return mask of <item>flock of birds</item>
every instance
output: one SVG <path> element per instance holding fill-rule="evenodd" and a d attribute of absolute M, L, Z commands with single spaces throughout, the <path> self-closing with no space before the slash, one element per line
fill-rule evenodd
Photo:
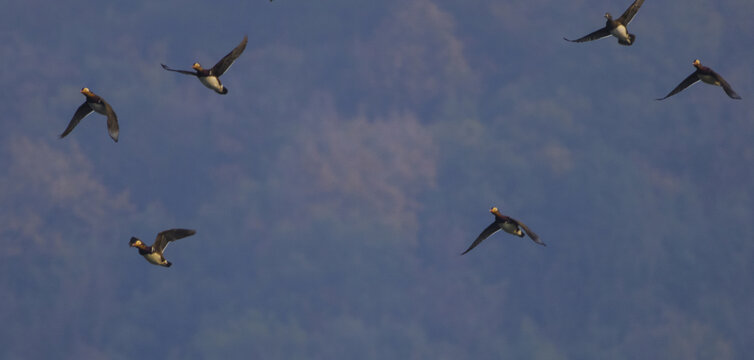
<path fill-rule="evenodd" d="M 246 35 L 241 43 L 211 68 L 205 69 L 197 62 L 192 65 L 193 71 L 173 69 L 161 63 L 164 70 L 197 77 L 203 85 L 219 94 L 227 94 L 228 90 L 219 79 L 245 50 L 248 40 Z M 635 42 L 636 36 L 628 32 L 627 27 L 645 0 L 635 0 L 618 19 L 614 19 L 609 12 L 605 14 L 606 22 L 604 27 L 575 40 L 563 38 L 567 41 L 581 43 L 601 39 L 612 35 L 617 38 L 620 45 L 630 46 Z M 119 132 L 118 119 L 111 105 L 102 98 L 85 87 L 80 91 L 86 98 L 85 102 L 79 106 L 66 128 L 60 136 L 62 138 L 68 135 L 83 118 L 94 112 L 105 115 L 107 119 L 107 126 L 110 137 L 117 143 Z M 171 229 L 160 232 L 152 245 L 147 245 L 135 236 L 130 239 L 129 246 L 137 248 L 139 253 L 150 263 L 170 268 L 172 263 L 166 260 L 163 253 L 169 243 L 195 234 L 196 230 L 182 229 Z M 546 246 L 539 236 L 523 223 L 501 213 L 496 206 L 489 210 L 495 217 L 494 221 L 484 229 L 462 255 L 469 252 L 490 236 L 501 230 L 520 237 L 529 236 L 535 243 Z M 721 76 L 710 68 L 703 66 L 699 60 L 694 60 L 693 66 L 697 69 L 665 96 L 655 100 L 663 100 L 680 92 L 699 81 L 721 87 L 730 98 L 742 99 Z"/>
<path fill-rule="evenodd" d="M 197 61 L 191 66 L 194 71 L 173 69 L 163 64 L 160 65 L 166 70 L 197 77 L 202 84 L 220 94 L 227 94 L 228 90 L 221 82 L 219 77 L 224 74 L 244 51 L 248 41 L 248 36 L 245 36 L 241 43 L 225 56 L 210 69 L 204 69 Z M 78 108 L 60 138 L 67 136 L 78 124 L 82 119 L 93 112 L 97 112 L 106 116 L 108 132 L 111 138 L 117 143 L 119 134 L 119 128 L 117 116 L 110 104 L 101 97 L 95 94 L 85 87 L 80 91 L 86 98 L 85 102 Z M 143 256 L 150 263 L 166 267 L 170 267 L 172 263 L 166 260 L 163 254 L 165 249 L 169 243 L 195 234 L 196 230 L 184 229 L 170 229 L 158 233 L 153 245 L 147 245 L 141 240 L 135 237 L 130 238 L 129 245 L 138 249 L 139 254 Z"/>
<path fill-rule="evenodd" d="M 578 39 L 571 40 L 564 37 L 565 40 L 572 42 L 586 42 L 601 39 L 611 35 L 617 38 L 619 44 L 627 46 L 633 45 L 636 36 L 628 32 L 627 27 L 642 5 L 645 0 L 635 0 L 629 8 L 615 21 L 609 12 L 603 16 L 607 19 L 604 27 L 597 30 Z M 733 99 L 742 99 L 720 75 L 708 67 L 702 65 L 697 58 L 692 64 L 697 70 L 688 76 L 677 86 L 664 97 L 655 100 L 663 100 L 678 93 L 697 82 L 701 80 L 706 83 L 722 87 L 726 94 Z"/>

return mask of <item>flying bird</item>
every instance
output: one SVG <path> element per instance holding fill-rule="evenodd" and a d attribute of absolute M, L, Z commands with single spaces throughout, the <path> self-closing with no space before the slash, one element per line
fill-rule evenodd
<path fill-rule="evenodd" d="M 494 222 L 484 229 L 468 249 L 460 255 L 466 254 L 490 236 L 502 229 L 506 232 L 520 237 L 524 237 L 524 231 L 535 243 L 545 246 L 547 245 L 539 239 L 539 236 L 532 231 L 524 224 L 510 217 L 504 215 L 500 213 L 497 207 L 493 207 L 489 210 L 495 217 Z"/>
<path fill-rule="evenodd" d="M 701 65 L 701 61 L 697 59 L 693 61 L 693 65 L 697 70 L 688 76 L 675 88 L 668 94 L 664 97 L 655 100 L 663 100 L 680 92 L 692 85 L 701 80 L 705 83 L 722 87 L 726 94 L 733 99 L 741 99 L 741 98 L 720 75 L 708 67 Z"/>
<path fill-rule="evenodd" d="M 75 128 L 82 119 L 94 111 L 107 116 L 107 126 L 110 137 L 116 142 L 118 141 L 119 132 L 119 128 L 117 116 L 110 105 L 99 96 L 90 91 L 88 88 L 84 87 L 80 91 L 86 98 L 85 102 L 79 106 L 63 133 L 59 137 L 63 138 L 66 136 Z"/>
<path fill-rule="evenodd" d="M 564 37 L 565 40 L 572 42 L 584 42 L 596 40 L 612 35 L 618 38 L 618 44 L 629 46 L 633 44 L 636 36 L 627 32 L 627 27 L 645 0 L 635 0 L 631 6 L 616 20 L 613 19 L 610 13 L 605 13 L 604 17 L 607 19 L 605 27 L 604 27 L 593 32 L 578 39 L 571 40 Z"/>
<path fill-rule="evenodd" d="M 195 71 L 179 70 L 170 68 L 162 63 L 161 65 L 165 70 L 177 72 L 183 74 L 196 76 L 204 86 L 213 90 L 220 94 L 227 94 L 228 90 L 221 82 L 219 77 L 225 73 L 239 56 L 244 52 L 249 37 L 245 36 L 242 42 L 210 69 L 204 69 L 198 62 L 194 63 L 192 67 Z"/>
<path fill-rule="evenodd" d="M 163 254 L 165 249 L 169 243 L 195 234 L 196 230 L 182 229 L 171 229 L 160 232 L 157 236 L 153 245 L 149 246 L 145 244 L 139 239 L 135 237 L 132 237 L 129 242 L 129 246 L 138 248 L 138 252 L 150 263 L 166 267 L 170 267 L 172 263 L 166 260 Z"/>

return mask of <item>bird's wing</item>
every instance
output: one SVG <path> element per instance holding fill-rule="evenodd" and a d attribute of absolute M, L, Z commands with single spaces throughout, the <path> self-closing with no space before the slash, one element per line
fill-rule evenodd
<path fill-rule="evenodd" d="M 580 38 L 578 39 L 572 40 L 564 37 L 564 40 L 572 42 L 584 42 L 596 40 L 609 36 L 610 34 L 609 30 L 605 27 L 604 27 Z"/>
<path fill-rule="evenodd" d="M 627 26 L 643 4 L 644 0 L 635 0 L 631 6 L 626 9 L 626 10 L 617 21 L 619 22 L 625 26 Z"/>
<path fill-rule="evenodd" d="M 196 73 L 191 71 L 181 70 L 169 68 L 169 67 L 163 64 L 160 65 L 166 70 L 176 72 L 183 74 L 196 76 Z"/>
<path fill-rule="evenodd" d="M 217 63 L 213 67 L 211 71 L 213 75 L 218 77 L 228 70 L 228 69 L 233 63 L 242 53 L 245 49 L 248 40 L 248 36 L 245 36 L 241 43 L 237 46 Z"/>
<path fill-rule="evenodd" d="M 163 231 L 158 234 L 152 247 L 156 252 L 163 253 L 169 242 L 193 235 L 197 232 L 195 230 L 183 229 L 172 229 Z"/>
<path fill-rule="evenodd" d="M 108 103 L 103 100 L 101 100 L 105 107 L 106 114 L 107 118 L 107 124 L 108 132 L 111 138 L 117 143 L 119 134 L 119 128 L 117 116 L 112 108 L 109 103 Z"/>
<path fill-rule="evenodd" d="M 480 243 L 493 234 L 501 230 L 500 226 L 495 222 L 494 222 L 484 229 L 475 240 L 468 249 L 461 254 L 462 255 L 467 253 L 474 248 Z"/>
<path fill-rule="evenodd" d="M 540 240 L 538 235 L 535 233 L 527 226 L 523 223 L 519 221 L 512 218 L 509 219 L 513 221 L 519 226 L 519 227 L 523 229 L 526 234 L 536 243 L 541 245 L 546 246 L 546 244 Z"/>
<path fill-rule="evenodd" d="M 713 71 L 713 73 L 716 79 L 721 85 L 723 89 L 729 97 L 733 98 L 734 99 L 741 99 L 741 97 L 736 93 L 722 76 Z"/>
<path fill-rule="evenodd" d="M 696 71 L 690 75 L 683 80 L 680 84 L 664 97 L 656 99 L 657 100 L 663 100 L 680 92 L 691 85 L 699 81 L 699 78 L 697 74 L 697 71 Z"/>
<path fill-rule="evenodd" d="M 68 135 L 78 124 L 83 118 L 90 114 L 93 110 L 86 101 L 76 110 L 76 111 L 63 133 L 59 136 L 62 138 Z"/>

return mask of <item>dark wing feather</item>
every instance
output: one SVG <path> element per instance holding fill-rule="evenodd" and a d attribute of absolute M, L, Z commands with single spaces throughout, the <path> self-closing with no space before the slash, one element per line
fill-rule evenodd
<path fill-rule="evenodd" d="M 93 110 L 86 102 L 79 106 L 63 133 L 59 136 L 62 138 L 68 135 L 78 124 L 83 118 L 90 114 Z"/>
<path fill-rule="evenodd" d="M 474 248 L 480 243 L 493 234 L 501 230 L 501 229 L 497 222 L 494 222 L 485 228 L 471 245 L 468 249 L 461 254 L 462 255 L 467 253 Z"/>
<path fill-rule="evenodd" d="M 195 72 L 183 70 L 173 69 L 163 64 L 160 65 L 166 70 L 176 72 L 183 74 L 196 76 L 197 75 Z"/>
<path fill-rule="evenodd" d="M 105 107 L 106 114 L 107 118 L 107 124 L 108 132 L 111 138 L 117 143 L 119 134 L 119 128 L 117 116 L 112 108 L 109 103 L 108 103 L 103 100 L 101 100 Z"/>
<path fill-rule="evenodd" d="M 627 26 L 643 4 L 644 0 L 635 0 L 633 4 L 628 8 L 626 10 L 617 21 L 624 25 L 625 26 Z"/>
<path fill-rule="evenodd" d="M 610 34 L 609 30 L 605 27 L 595 31 L 578 39 L 572 40 L 564 37 L 564 40 L 572 42 L 579 42 L 577 43 L 596 40 L 609 36 Z"/>
<path fill-rule="evenodd" d="M 539 239 L 539 236 L 535 233 L 527 226 L 523 223 L 519 221 L 512 218 L 510 218 L 510 220 L 516 223 L 532 240 L 538 244 L 545 246 L 547 245 Z"/>
<path fill-rule="evenodd" d="M 716 79 L 721 85 L 723 89 L 730 98 L 737 99 L 742 99 L 731 87 L 724 78 L 720 75 L 713 71 L 712 71 Z"/>
<path fill-rule="evenodd" d="M 700 80 L 698 76 L 698 71 L 696 71 L 690 75 L 683 80 L 680 84 L 669 93 L 665 97 L 656 99 L 657 100 L 663 100 L 680 92 L 691 85 L 692 85 Z"/>
<path fill-rule="evenodd" d="M 213 75 L 218 77 L 225 73 L 233 63 L 242 53 L 245 49 L 248 40 L 248 36 L 245 36 L 241 43 L 236 47 L 216 64 L 213 67 L 211 71 Z"/>
<path fill-rule="evenodd" d="M 170 242 L 186 237 L 196 234 L 196 230 L 182 229 L 172 229 L 163 231 L 158 234 L 154 243 L 152 246 L 156 252 L 162 253 Z"/>

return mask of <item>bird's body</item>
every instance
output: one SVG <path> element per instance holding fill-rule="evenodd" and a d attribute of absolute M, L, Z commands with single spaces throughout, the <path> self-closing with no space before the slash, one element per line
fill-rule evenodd
<path fill-rule="evenodd" d="M 106 108 L 106 106 L 102 102 L 100 97 L 100 101 L 91 102 L 87 102 L 87 105 L 94 111 L 100 114 L 107 115 Z"/>
<path fill-rule="evenodd" d="M 692 63 L 696 69 L 693 73 L 688 76 L 668 94 L 664 97 L 655 100 L 663 100 L 680 92 L 699 81 L 709 84 L 722 87 L 725 93 L 732 99 L 742 99 L 731 87 L 723 77 L 708 67 L 702 65 L 700 61 L 697 59 Z"/>
<path fill-rule="evenodd" d="M 634 43 L 636 36 L 629 33 L 627 27 L 645 0 L 635 0 L 629 8 L 617 19 L 613 19 L 610 13 L 605 13 L 606 23 L 604 27 L 582 37 L 574 40 L 563 38 L 566 40 L 572 42 L 586 42 L 600 39 L 611 35 L 617 38 L 619 44 L 629 46 Z"/>
<path fill-rule="evenodd" d="M 495 218 L 494 222 L 486 227 L 479 235 L 468 249 L 462 253 L 462 255 L 467 253 L 470 251 L 491 235 L 501 230 L 520 237 L 527 235 L 535 242 L 546 247 L 546 244 L 539 239 L 539 236 L 532 231 L 523 223 L 505 215 L 501 214 L 497 208 L 494 207 L 489 211 L 494 214 Z"/>
<path fill-rule="evenodd" d="M 628 33 L 626 26 L 618 23 L 617 25 L 610 30 L 610 34 L 617 38 L 618 38 L 619 43 L 626 45 L 631 45 L 632 41 L 632 34 Z"/>
<path fill-rule="evenodd" d="M 179 70 L 170 68 L 162 63 L 161 66 L 166 70 L 188 75 L 196 76 L 204 86 L 220 94 L 227 94 L 228 90 L 222 83 L 219 78 L 222 75 L 227 71 L 234 62 L 244 51 L 248 41 L 248 37 L 246 35 L 242 41 L 242 42 L 210 69 L 205 69 L 197 62 L 193 64 L 192 69 L 195 71 Z"/>
<path fill-rule="evenodd" d="M 218 77 L 210 75 L 206 75 L 204 76 L 198 76 L 199 80 L 204 86 L 217 92 L 221 94 L 226 94 L 227 90 L 222 84 Z M 206 69 L 205 72 L 209 72 Z"/>
<path fill-rule="evenodd" d="M 95 94 L 85 87 L 80 91 L 86 98 L 85 102 L 78 108 L 64 131 L 59 138 L 63 138 L 69 134 L 78 124 L 83 118 L 94 112 L 105 115 L 107 118 L 107 126 L 110 137 L 116 142 L 118 141 L 119 133 L 119 128 L 117 116 L 111 106 L 99 96 Z"/>
<path fill-rule="evenodd" d="M 153 264 L 169 267 L 173 264 L 166 260 L 163 255 L 150 249 L 149 251 L 145 250 L 139 249 L 139 254 L 143 256 L 147 261 Z"/>
<path fill-rule="evenodd" d="M 501 229 L 506 232 L 520 237 L 524 237 L 523 231 L 520 229 L 516 221 L 510 221 L 513 219 L 508 218 L 504 220 L 496 223 L 500 228 Z"/>
<path fill-rule="evenodd" d="M 129 242 L 129 245 L 138 249 L 139 254 L 143 256 L 147 261 L 155 265 L 169 267 L 173 264 L 164 258 L 164 251 L 169 243 L 182 238 L 194 235 L 197 231 L 186 229 L 171 229 L 160 232 L 157 236 L 153 245 L 147 245 L 137 238 L 133 236 Z"/>
<path fill-rule="evenodd" d="M 721 83 L 719 79 L 713 75 L 709 74 L 701 73 L 697 74 L 698 78 L 702 81 L 708 84 L 719 86 L 721 86 Z"/>

